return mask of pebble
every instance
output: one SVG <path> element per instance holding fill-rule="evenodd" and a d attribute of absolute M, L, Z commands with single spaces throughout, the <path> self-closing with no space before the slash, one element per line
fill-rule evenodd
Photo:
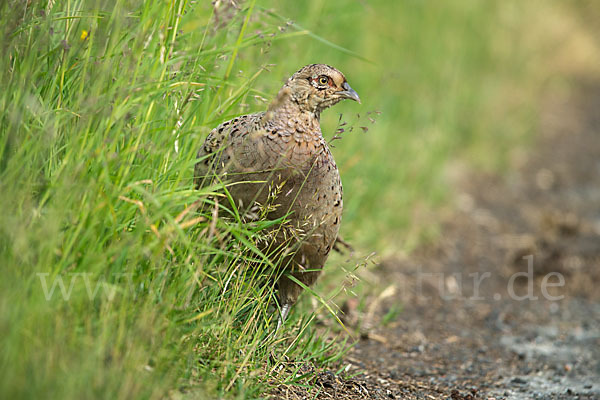
<path fill-rule="evenodd" d="M 524 379 L 519 377 L 516 377 L 511 380 L 511 383 L 519 384 L 520 385 L 527 384 L 527 380 Z"/>

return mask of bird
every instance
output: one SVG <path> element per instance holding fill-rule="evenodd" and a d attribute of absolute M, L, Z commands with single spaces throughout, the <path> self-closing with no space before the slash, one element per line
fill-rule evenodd
<path fill-rule="evenodd" d="M 265 111 L 240 116 L 222 123 L 210 132 L 198 152 L 194 172 L 194 182 L 197 189 L 211 183 L 216 179 L 228 182 L 228 190 L 238 209 L 248 211 L 260 207 L 267 220 L 286 219 L 285 228 L 273 229 L 268 248 L 273 251 L 268 255 L 274 261 L 279 260 L 285 271 L 277 280 L 277 298 L 280 306 L 277 330 L 283 323 L 305 287 L 315 284 L 337 239 L 343 211 L 342 184 L 338 169 L 327 142 L 323 136 L 320 125 L 321 112 L 343 100 L 349 99 L 360 103 L 359 95 L 348 83 L 343 73 L 331 66 L 323 64 L 311 64 L 301 68 L 288 79 Z"/>

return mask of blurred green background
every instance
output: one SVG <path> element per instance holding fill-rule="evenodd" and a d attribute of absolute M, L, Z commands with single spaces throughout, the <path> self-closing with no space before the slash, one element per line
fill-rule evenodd
<path fill-rule="evenodd" d="M 537 116 L 545 88 L 564 84 L 565 69 L 572 67 L 593 70 L 597 57 L 592 30 L 586 31 L 568 13 L 579 13 L 586 7 L 550 2 L 503 2 L 353 1 L 349 2 L 311 1 L 299 6 L 288 1 L 257 3 L 258 15 L 279 17 L 274 20 L 258 17 L 256 30 L 267 29 L 261 24 L 266 20 L 278 25 L 282 34 L 306 30 L 311 33 L 286 40 L 276 40 L 267 48 L 249 49 L 240 55 L 240 68 L 250 76 L 244 62 L 274 64 L 269 73 L 260 75 L 255 86 L 272 96 L 288 76 L 302 65 L 318 62 L 334 65 L 344 72 L 363 100 L 362 106 L 345 103 L 325 113 L 322 122 L 324 134 L 333 137 L 340 115 L 357 129 L 335 144 L 334 153 L 342 172 L 346 199 L 343 232 L 351 241 L 384 253 L 410 249 L 424 238 L 435 236 L 435 221 L 428 220 L 428 210 L 448 202 L 448 180 L 443 171 L 454 161 L 463 160 L 473 167 L 497 170 L 506 168 L 513 150 L 527 143 L 537 129 Z M 332 43 L 350 51 L 339 51 Z M 364 134 L 361 125 L 370 129 Z"/>
<path fill-rule="evenodd" d="M 270 291 L 260 289 L 237 266 L 253 256 L 248 249 L 255 231 L 222 220 L 210 224 L 210 214 L 197 216 L 188 208 L 201 195 L 191 188 L 196 151 L 212 127 L 235 116 L 264 109 L 290 74 L 308 63 L 328 63 L 340 69 L 361 97 L 362 105 L 345 102 L 326 112 L 321 123 L 326 138 L 332 138 L 342 115 L 346 131 L 333 149 L 344 183 L 345 206 L 342 234 L 361 254 L 406 252 L 425 240 L 436 240 L 436 212 L 452 205 L 453 175 L 462 168 L 502 171 L 509 168 L 538 132 L 538 113 L 550 91 L 569 91 L 573 76 L 598 76 L 598 12 L 594 2 L 526 1 L 363 1 L 313 0 L 304 2 L 268 1 L 4 1 L 0 6 L 1 45 L 0 208 L 3 214 L 0 229 L 0 398 L 155 398 L 258 397 L 278 381 L 295 382 L 294 373 L 281 372 L 270 351 L 272 347 L 291 358 L 325 365 L 342 356 L 342 350 L 314 333 L 303 313 L 310 314 L 312 305 L 301 304 L 282 340 L 268 341 Z M 317 291 L 339 290 L 341 258 L 333 258 Z M 225 232 L 236 239 L 224 242 L 217 232 Z M 48 297 L 43 281 L 56 290 Z M 63 277 L 65 287 L 51 286 Z M 100 295 L 90 296 L 90 288 L 98 288 Z"/>

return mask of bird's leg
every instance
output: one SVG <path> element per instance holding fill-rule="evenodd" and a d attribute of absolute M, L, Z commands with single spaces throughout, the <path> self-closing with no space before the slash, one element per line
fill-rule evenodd
<path fill-rule="evenodd" d="M 276 331 L 278 331 L 281 326 L 285 321 L 289 313 L 291 306 L 289 303 L 284 303 L 286 304 L 283 304 L 280 310 L 280 314 L 278 320 Z"/>

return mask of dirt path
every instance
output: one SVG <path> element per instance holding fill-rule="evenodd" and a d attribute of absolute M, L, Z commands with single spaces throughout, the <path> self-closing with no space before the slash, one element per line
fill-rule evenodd
<path fill-rule="evenodd" d="M 293 388 L 281 388 L 276 395 L 283 398 L 360 399 L 600 399 L 600 288 L 600 186 L 600 85 L 588 83 L 568 97 L 548 103 L 542 119 L 541 136 L 525 157 L 507 177 L 464 174 L 458 185 L 457 205 L 444 220 L 442 239 L 434 246 L 420 249 L 408 259 L 386 260 L 376 272 L 390 296 L 380 301 L 372 330 L 350 353 L 343 364 L 350 364 L 349 374 L 362 372 L 350 379 L 340 378 L 325 372 L 315 379 L 321 393 L 304 393 Z"/>

